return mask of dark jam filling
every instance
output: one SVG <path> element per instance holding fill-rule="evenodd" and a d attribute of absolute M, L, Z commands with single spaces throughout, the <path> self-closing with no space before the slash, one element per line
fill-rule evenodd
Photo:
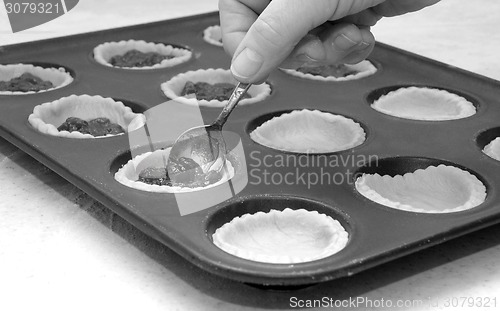
<path fill-rule="evenodd" d="M 119 125 L 111 122 L 108 118 L 98 118 L 87 121 L 81 119 L 76 117 L 69 117 L 62 125 L 58 127 L 58 131 L 65 131 L 72 132 L 77 131 L 83 134 L 90 134 L 95 137 L 120 134 L 125 132 L 123 128 Z"/>
<path fill-rule="evenodd" d="M 216 100 L 221 101 L 228 100 L 236 86 L 230 83 L 219 83 L 211 84 L 204 82 L 199 82 L 195 83 L 188 81 L 185 85 L 182 91 L 181 96 L 192 94 L 195 94 L 198 100 Z M 252 98 L 247 92 L 242 98 Z"/>
<path fill-rule="evenodd" d="M 148 66 L 149 67 L 160 63 L 164 60 L 174 58 L 170 55 L 163 55 L 158 53 L 152 52 L 143 53 L 137 50 L 131 50 L 122 55 L 118 55 L 111 58 L 109 62 L 112 65 L 118 67 L 144 67 Z"/>
<path fill-rule="evenodd" d="M 8 81 L 0 81 L 0 91 L 8 91 L 13 92 L 18 91 L 23 92 L 36 91 L 46 90 L 54 87 L 50 81 L 45 81 L 40 78 L 29 73 L 25 73 L 20 76 L 12 79 Z"/>
<path fill-rule="evenodd" d="M 338 65 L 334 65 L 314 66 L 306 66 L 300 67 L 296 70 L 305 74 L 311 74 L 317 76 L 328 77 L 332 77 L 332 76 L 337 78 L 344 77 L 358 73 L 359 71 L 348 68 L 345 64 Z"/>
<path fill-rule="evenodd" d="M 211 171 L 205 174 L 199 165 L 193 160 L 189 158 L 181 157 L 181 158 L 168 161 L 167 168 L 163 167 L 153 167 L 142 170 L 139 174 L 139 181 L 150 185 L 169 186 L 192 187 L 192 188 L 199 187 L 204 187 L 217 182 L 222 178 L 222 173 Z"/>

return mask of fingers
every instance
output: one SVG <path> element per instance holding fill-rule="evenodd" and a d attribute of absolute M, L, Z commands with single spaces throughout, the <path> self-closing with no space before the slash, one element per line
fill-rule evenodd
<path fill-rule="evenodd" d="M 375 39 L 368 28 L 359 28 L 352 24 L 341 23 L 339 24 L 327 24 L 327 26 L 323 26 L 321 30 L 314 35 L 308 35 L 300 42 L 291 54 L 279 67 L 284 68 L 295 69 L 306 64 L 310 66 L 330 64 L 349 63 L 358 63 L 367 57 L 373 49 L 375 43 Z"/>
<path fill-rule="evenodd" d="M 367 26 L 365 27 L 374 26 L 383 16 L 375 12 L 372 8 L 369 8 L 365 10 L 358 13 L 347 16 L 337 21 L 339 22 L 350 23 L 354 24 L 358 26 Z"/>
<path fill-rule="evenodd" d="M 350 14 L 358 13 L 369 7 L 379 4 L 384 0 L 315 0 L 313 5 L 310 1 L 296 0 L 277 0 L 271 1 L 258 17 L 245 3 L 251 0 L 239 0 L 240 4 L 247 6 L 244 12 L 252 14 L 243 17 L 241 12 L 232 18 L 240 17 L 244 21 L 237 21 L 241 25 L 246 25 L 235 31 L 229 32 L 224 35 L 223 40 L 230 54 L 234 49 L 231 71 L 237 80 L 247 83 L 255 83 L 265 80 L 271 71 L 280 65 L 294 49 L 294 48 L 309 31 L 329 20 L 342 18 Z M 250 26 L 246 34 L 242 33 L 254 17 L 256 21 Z M 230 21 L 225 13 L 221 18 L 227 21 L 234 24 L 234 20 Z M 326 53 L 327 60 L 331 59 L 330 53 Z M 224 4 L 231 0 L 224 0 Z"/>
<path fill-rule="evenodd" d="M 335 24 L 322 32 L 319 36 L 323 44 L 325 51 L 325 57 L 323 61 L 330 64 L 359 62 L 367 56 L 372 49 L 375 41 L 373 36 L 368 28 L 360 28 L 353 24 L 339 23 L 341 24 Z"/>
<path fill-rule="evenodd" d="M 345 63 L 359 62 L 370 53 L 374 45 L 374 38 L 367 27 L 374 25 L 382 16 L 393 16 L 415 11 L 439 2 L 439 0 L 317 0 L 313 1 L 295 0 L 219 0 L 219 6 L 224 47 L 227 52 L 233 56 L 231 70 L 237 80 L 247 83 L 257 83 L 265 80 L 271 71 L 284 61 L 291 53 L 300 60 L 308 62 Z M 306 34 L 327 21 L 337 21 L 340 19 L 345 23 L 327 27 L 321 27 L 316 37 Z"/>
<path fill-rule="evenodd" d="M 411 12 L 417 11 L 429 6 L 433 5 L 439 2 L 441 0 L 388 0 L 384 2 L 374 7 L 373 6 L 373 11 L 377 14 L 388 17 L 400 15 Z"/>
<path fill-rule="evenodd" d="M 335 2 L 335 0 L 315 0 L 315 5 L 311 5 L 303 1 L 289 0 L 273 0 L 258 17 L 248 30 L 247 34 L 243 38 L 234 53 L 231 70 L 236 79 L 242 82 L 249 83 L 254 83 L 265 80 L 269 73 L 281 63 L 292 51 L 294 47 L 307 33 L 310 30 L 322 23 L 317 20 L 326 21 L 331 14 L 326 13 L 321 9 L 330 6 L 330 2 Z M 222 39 L 226 45 L 226 36 Z"/>
<path fill-rule="evenodd" d="M 361 28 L 360 31 L 362 38 L 362 42 L 359 48 L 355 49 L 348 54 L 340 61 L 337 63 L 355 64 L 365 59 L 370 55 L 374 48 L 375 44 L 375 39 L 369 28 Z"/>

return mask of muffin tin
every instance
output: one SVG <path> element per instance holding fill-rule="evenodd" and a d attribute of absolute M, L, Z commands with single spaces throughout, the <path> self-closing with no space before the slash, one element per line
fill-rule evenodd
<path fill-rule="evenodd" d="M 173 194 L 150 193 L 125 187 L 114 179 L 114 173 L 131 158 L 127 135 L 98 139 L 86 140 L 55 137 L 39 133 L 30 126 L 27 119 L 35 106 L 74 94 L 98 95 L 120 100 L 137 112 L 143 112 L 167 100 L 160 89 L 160 84 L 181 73 L 202 68 L 230 68 L 230 59 L 221 48 L 203 41 L 203 30 L 219 22 L 217 12 L 186 18 L 43 41 L 2 47 L 0 51 L 0 64 L 28 63 L 48 67 L 65 67 L 75 77 L 72 83 L 60 89 L 21 96 L 0 96 L 0 135 L 98 200 L 142 231 L 173 249 L 195 265 L 223 277 L 257 285 L 291 287 L 312 284 L 346 276 L 447 240 L 496 223 L 500 222 L 500 163 L 481 152 L 482 148 L 500 133 L 500 84 L 496 81 L 378 43 L 370 59 L 379 69 L 374 75 L 359 80 L 340 82 L 322 82 L 297 78 L 278 70 L 272 73 L 268 81 L 272 86 L 272 94 L 262 102 L 242 106 L 235 110 L 226 126 L 228 130 L 239 134 L 245 153 L 248 172 L 248 185 L 231 199 L 204 210 L 181 217 Z M 243 214 L 284 208 L 312 210 L 328 215 L 340 222 L 350 234 L 347 246 L 337 254 L 317 261 L 287 265 L 253 262 L 227 254 L 212 243 L 211 236 L 217 228 Z M 487 198 L 483 204 L 470 210 L 447 214 L 425 214 L 395 210 L 372 202 L 355 191 L 354 180 L 361 173 L 400 174 L 439 164 L 453 165 L 475 174 L 487 187 Z M 364 143 L 352 149 L 331 154 L 307 155 L 280 152 L 257 144 L 250 139 L 249 133 L 265 121 L 284 112 L 302 108 L 315 109 L 345 116 L 361 124 L 368 136 Z M 406 120 L 382 114 L 369 107 L 374 99 L 398 87 L 411 85 L 442 88 L 464 96 L 476 106 L 478 112 L 470 117 L 453 121 L 433 122 Z M 92 49 L 101 43 L 130 39 L 168 43 L 189 47 L 195 55 L 190 61 L 170 68 L 132 71 L 102 66 L 93 60 Z M 277 178 L 290 172 L 313 173 L 329 172 L 331 181 L 309 186 L 301 182 L 287 183 Z M 201 107 L 205 123 L 211 122 L 220 113 L 220 108 Z M 266 184 L 257 169 L 265 170 L 276 179 Z M 291 160 L 287 168 L 268 163 L 280 158 Z M 330 161 L 328 165 L 315 165 L 323 156 Z"/>

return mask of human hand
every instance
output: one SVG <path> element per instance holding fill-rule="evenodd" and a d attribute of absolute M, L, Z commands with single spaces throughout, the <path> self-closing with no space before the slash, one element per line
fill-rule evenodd
<path fill-rule="evenodd" d="M 438 0 L 276 0 L 219 0 L 219 6 L 223 41 L 226 52 L 233 56 L 231 70 L 237 80 L 247 83 L 258 83 L 264 81 L 273 69 L 278 67 L 295 68 L 305 63 L 356 63 L 366 58 L 372 50 L 375 40 L 369 29 L 383 16 L 394 16 L 416 11 L 440 1 Z"/>

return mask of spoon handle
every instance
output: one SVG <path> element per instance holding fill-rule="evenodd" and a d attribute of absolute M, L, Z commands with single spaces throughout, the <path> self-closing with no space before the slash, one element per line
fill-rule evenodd
<path fill-rule="evenodd" d="M 238 84 L 233 91 L 230 98 L 228 102 L 212 125 L 221 128 L 226 122 L 229 116 L 251 85 L 252 84 L 238 83 Z"/>

